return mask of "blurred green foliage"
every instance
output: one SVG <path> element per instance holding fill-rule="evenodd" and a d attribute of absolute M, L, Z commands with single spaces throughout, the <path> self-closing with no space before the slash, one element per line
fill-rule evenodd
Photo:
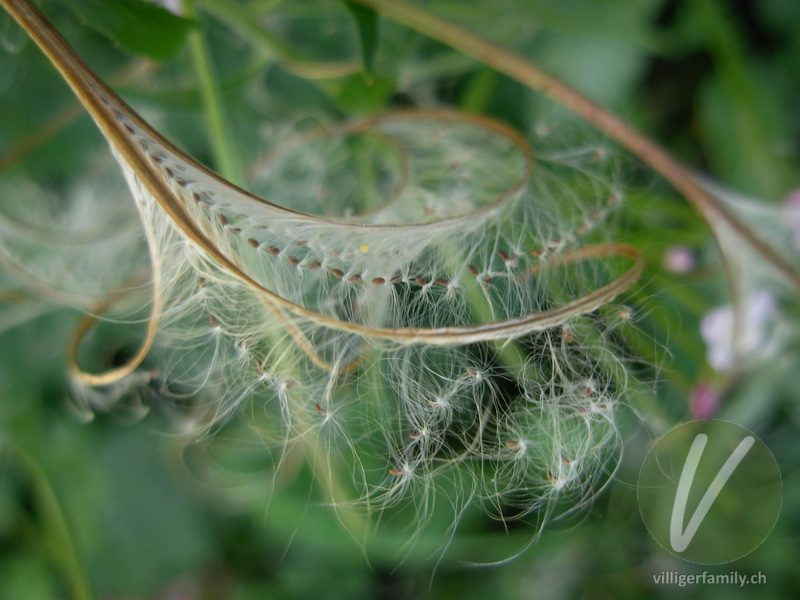
<path fill-rule="evenodd" d="M 520 522 L 504 527 L 478 515 L 468 515 L 442 555 L 443 537 L 408 539 L 412 532 L 388 526 L 361 548 L 312 486 L 312 476 L 301 468 L 294 483 L 274 485 L 263 473 L 267 459 L 248 437 L 246 423 L 234 425 L 217 439 L 186 449 L 167 436 L 157 406 L 143 421 L 112 413 L 84 425 L 70 412 L 62 351 L 77 315 L 47 306 L 31 311 L 26 302 L 10 299 L 0 313 L 0 598 L 40 600 L 66 597 L 91 587 L 98 598 L 188 598 L 251 600 L 266 598 L 707 598 L 790 598 L 800 593 L 796 562 L 800 545 L 800 405 L 796 387 L 797 347 L 791 344 L 780 358 L 730 382 L 719 415 L 756 431 L 773 451 L 784 474 L 784 509 L 775 531 L 759 549 L 733 564 L 708 567 L 678 561 L 653 542 L 637 514 L 636 475 L 652 438 L 689 416 L 686 396 L 697 383 L 713 379 L 698 330 L 700 318 L 726 297 L 710 237 L 696 214 L 643 167 L 629 172 L 630 201 L 622 217 L 626 240 L 641 248 L 649 262 L 642 284 L 628 300 L 636 313 L 639 333 L 624 341 L 636 357 L 642 380 L 654 380 L 652 393 L 631 398 L 622 468 L 610 486 L 583 515 L 549 527 L 539 541 L 516 560 L 498 567 L 471 568 L 460 562 L 477 556 L 503 558 L 530 541 L 533 529 Z M 342 2 L 197 0 L 195 24 L 138 0 L 104 3 L 70 0 L 75 12 L 57 2 L 43 1 L 43 10 L 94 69 L 111 80 L 143 56 L 164 61 L 122 84 L 121 94 L 193 155 L 216 168 L 220 149 L 239 162 L 258 155 L 279 123 L 326 121 L 411 105 L 444 105 L 493 116 L 528 132 L 543 122 L 586 136 L 563 111 L 481 65 L 411 31 L 361 11 L 354 20 Z M 479 1 L 429 0 L 423 4 L 435 13 L 528 56 L 661 141 L 682 159 L 745 192 L 777 202 L 799 185 L 800 121 L 796 93 L 800 74 L 800 4 L 793 0 L 525 0 Z M 57 194 L 94 155 L 104 152 L 104 143 L 87 116 L 64 120 L 45 141 L 36 137 L 75 105 L 68 89 L 7 16 L 0 14 L 0 165 L 22 171 Z M 669 568 L 684 573 L 764 572 L 768 584 L 755 587 L 656 586 L 651 576 Z M 699 268 L 686 276 L 663 269 L 664 250 L 679 242 L 699 256 Z M 204 74 L 185 39 L 190 30 L 201 35 L 212 60 Z M 203 470 L 206 451 L 231 477 L 209 482 L 191 474 Z M 37 141 L 12 168 L 2 161 L 32 139 Z M 796 328 L 797 307 L 786 306 L 781 327 Z M 219 96 L 218 106 L 203 100 L 203 85 Z M 437 516 L 436 530 L 446 532 L 449 516 Z M 216 120 L 220 130 L 197 126 Z"/>
<path fill-rule="evenodd" d="M 67 0 L 69 4 L 87 27 L 92 28 L 118 44 L 120 48 L 133 54 L 138 54 L 158 60 L 164 60 L 172 57 L 179 51 L 185 40 L 186 34 L 192 26 L 191 21 L 176 15 L 164 8 L 144 0 Z"/>

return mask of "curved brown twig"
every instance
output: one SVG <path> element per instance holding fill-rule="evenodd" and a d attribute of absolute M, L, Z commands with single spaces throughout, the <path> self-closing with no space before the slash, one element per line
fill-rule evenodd
<path fill-rule="evenodd" d="M 260 294 L 267 303 L 323 326 L 346 332 L 408 344 L 451 345 L 505 339 L 553 327 L 572 317 L 592 311 L 609 301 L 632 285 L 640 275 L 643 264 L 642 256 L 632 247 L 620 244 L 592 246 L 576 252 L 575 258 L 580 260 L 615 255 L 634 259 L 634 265 L 618 279 L 580 298 L 556 308 L 493 322 L 472 325 L 435 328 L 390 328 L 372 327 L 345 321 L 314 311 L 283 298 L 260 284 L 233 259 L 225 254 L 188 215 L 180 198 L 171 188 L 126 127 L 124 120 L 129 121 L 182 161 L 225 186 L 230 193 L 263 203 L 269 203 L 246 192 L 224 180 L 187 155 L 158 133 L 122 100 L 84 63 L 37 9 L 25 0 L 0 0 L 2 4 L 25 29 L 61 73 L 97 124 L 112 147 L 181 232 L 216 263 Z M 278 212 L 322 223 L 340 223 L 314 218 L 272 205 Z M 413 226 L 418 228 L 462 221 L 463 216 L 437 222 Z M 157 321 L 154 317 L 148 327 L 157 327 Z M 406 227 L 410 226 L 372 226 L 376 228 Z"/>
<path fill-rule="evenodd" d="M 657 144 L 611 113 L 526 59 L 489 42 L 402 0 L 354 0 L 383 15 L 474 58 L 562 105 L 629 150 L 665 178 L 691 203 L 706 222 L 719 247 L 714 222 L 719 219 L 734 231 L 754 250 L 773 265 L 795 287 L 800 288 L 800 271 L 776 252 L 769 244 L 762 240 L 712 195 L 702 188 L 682 165 Z M 720 248 L 723 262 L 732 284 L 736 283 L 721 246 Z"/>
<path fill-rule="evenodd" d="M 399 155 L 401 177 L 381 206 L 345 219 L 325 217 L 328 222 L 346 225 L 356 224 L 359 228 L 386 227 L 416 227 L 427 223 L 440 224 L 463 219 L 469 219 L 491 211 L 512 198 L 521 190 L 530 177 L 534 168 L 534 152 L 527 140 L 516 130 L 502 122 L 485 116 L 444 109 L 405 108 L 391 111 L 387 113 L 301 133 L 288 140 L 259 160 L 253 168 L 264 167 L 286 149 L 328 136 L 360 134 L 383 142 Z M 399 200 L 410 177 L 410 163 L 406 152 L 387 134 L 372 129 L 384 123 L 400 120 L 432 120 L 438 122 L 452 122 L 466 124 L 488 131 L 501 137 L 518 150 L 525 162 L 525 167 L 519 177 L 509 183 L 506 189 L 489 202 L 472 210 L 442 219 L 391 224 L 375 224 L 364 222 L 365 218 L 378 214 Z M 274 204 L 257 197 L 251 199 L 274 206 Z"/>
<path fill-rule="evenodd" d="M 162 308 L 160 294 L 154 294 L 154 301 L 148 321 L 145 337 L 134 356 L 129 359 L 124 365 L 96 374 L 90 373 L 82 369 L 79 364 L 79 349 L 85 337 L 98 319 L 103 314 L 117 301 L 125 294 L 118 293 L 110 296 L 95 309 L 92 314 L 86 315 L 77 325 L 68 344 L 67 353 L 68 372 L 77 381 L 90 386 L 100 386 L 113 384 L 136 370 L 146 358 L 153 346 L 158 330 Z"/>

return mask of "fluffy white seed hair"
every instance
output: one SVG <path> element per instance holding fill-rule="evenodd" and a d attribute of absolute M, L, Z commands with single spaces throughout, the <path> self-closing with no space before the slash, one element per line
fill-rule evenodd
<path fill-rule="evenodd" d="M 619 442 L 614 417 L 627 383 L 626 367 L 608 342 L 608 324 L 599 310 L 632 285 L 642 270 L 641 256 L 631 247 L 609 241 L 610 214 L 623 198 L 614 175 L 614 158 L 597 146 L 547 153 L 508 127 L 489 119 L 443 111 L 406 111 L 292 136 L 256 165 L 256 181 L 270 201 L 238 189 L 200 165 L 163 138 L 95 76 L 32 7 L 17 1 L 6 3 L 63 74 L 106 136 L 134 197 L 149 251 L 151 275 L 146 283 L 129 281 L 114 265 L 138 262 L 142 238 L 114 236 L 99 290 L 79 298 L 81 269 L 59 285 L 77 306 L 107 295 L 101 314 L 122 301 L 116 319 L 148 309 L 146 341 L 128 363 L 103 373 L 88 373 L 78 366 L 77 351 L 94 318 L 83 320 L 71 344 L 71 374 L 81 410 L 107 410 L 123 395 L 146 383 L 179 406 L 185 428 L 201 436 L 222 425 L 245 404 L 269 415 L 262 438 L 280 454 L 300 445 L 326 457 L 314 465 L 318 478 L 333 461 L 352 467 L 353 502 L 381 512 L 407 500 L 414 503 L 418 525 L 423 525 L 438 494 L 447 493 L 457 515 L 473 499 L 498 518 L 548 515 L 556 501 L 570 498 L 580 506 L 594 495 L 598 480 L 613 470 Z M 12 237 L 5 235 L 4 256 L 34 280 L 45 278 Z M 99 264 L 95 246 L 90 264 Z"/>

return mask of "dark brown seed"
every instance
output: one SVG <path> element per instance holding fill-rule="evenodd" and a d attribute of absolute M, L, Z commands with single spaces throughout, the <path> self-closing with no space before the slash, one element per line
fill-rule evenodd
<path fill-rule="evenodd" d="M 200 277 L 198 280 L 198 287 L 202 288 L 204 287 L 206 283 L 206 279 L 204 277 Z"/>
<path fill-rule="evenodd" d="M 217 328 L 219 327 L 219 323 L 217 319 L 212 315 L 209 317 L 209 321 L 211 325 L 213 328 Z"/>
<path fill-rule="evenodd" d="M 500 258 L 505 262 L 507 262 L 509 258 L 509 255 L 505 252 L 501 250 L 498 250 L 497 253 Z"/>
<path fill-rule="evenodd" d="M 372 283 L 376 285 L 381 285 L 385 284 L 385 279 L 380 277 L 379 277 L 372 279 Z"/>
<path fill-rule="evenodd" d="M 227 219 L 223 214 L 219 214 L 218 217 L 218 219 L 220 223 L 223 227 L 228 224 L 228 220 Z"/>
<path fill-rule="evenodd" d="M 356 274 L 348 278 L 348 282 L 352 283 L 356 283 L 362 281 L 362 278 L 360 274 Z"/>
<path fill-rule="evenodd" d="M 467 266 L 468 269 L 472 275 L 477 277 L 479 274 L 479 273 L 478 269 L 474 266 L 470 264 L 470 265 Z"/>
<path fill-rule="evenodd" d="M 416 433 L 411 433 L 409 437 L 414 440 L 420 439 L 422 436 L 422 434 L 418 432 L 414 432 Z"/>
<path fill-rule="evenodd" d="M 549 471 L 547 471 L 547 477 L 549 481 L 553 484 L 556 484 L 557 480 L 557 478 Z"/>
<path fill-rule="evenodd" d="M 424 287 L 427 283 L 425 279 L 421 276 L 417 276 L 416 275 L 415 280 L 418 286 Z"/>
<path fill-rule="evenodd" d="M 449 285 L 449 281 L 447 279 L 443 278 L 438 278 L 434 280 L 436 284 L 441 286 L 446 287 Z"/>
<path fill-rule="evenodd" d="M 519 447 L 519 442 L 510 440 L 505 442 L 505 447 L 511 449 L 515 449 Z"/>
<path fill-rule="evenodd" d="M 248 242 L 252 247 L 257 249 L 259 247 L 260 243 L 256 240 L 252 238 L 250 238 L 249 237 Z"/>
<path fill-rule="evenodd" d="M 340 279 L 344 276 L 344 272 L 340 269 L 336 268 L 334 268 L 330 270 L 333 275 Z"/>
<path fill-rule="evenodd" d="M 298 385 L 296 381 L 295 381 L 290 380 L 285 382 L 284 386 L 286 389 L 290 389 Z"/>
<path fill-rule="evenodd" d="M 319 414 L 324 416 L 328 414 L 326 410 L 321 406 L 317 403 L 315 402 L 313 405 L 316 412 Z"/>
<path fill-rule="evenodd" d="M 541 257 L 542 253 L 541 251 L 537 249 L 534 249 L 530 251 L 530 254 L 535 257 Z"/>
<path fill-rule="evenodd" d="M 389 468 L 389 473 L 393 475 L 398 476 L 402 475 L 405 471 L 401 468 Z"/>
<path fill-rule="evenodd" d="M 400 275 L 396 275 L 390 279 L 390 283 L 393 284 L 400 283 L 402 280 L 402 276 Z"/>
<path fill-rule="evenodd" d="M 228 230 L 230 233 L 237 234 L 241 233 L 241 229 L 237 227 L 232 227 L 234 228 L 229 228 Z"/>
<path fill-rule="evenodd" d="M 169 168 L 165 168 L 165 170 L 164 170 L 166 174 L 169 178 L 173 178 L 174 176 L 174 175 L 173 171 Z"/>
<path fill-rule="evenodd" d="M 192 198 L 193 198 L 195 202 L 199 203 L 201 202 L 201 198 L 199 194 L 195 192 L 195 193 L 192 194 Z"/>
<path fill-rule="evenodd" d="M 297 258 L 292 256 L 288 256 L 287 259 L 291 265 L 296 266 L 299 264 L 300 260 Z"/>
<path fill-rule="evenodd" d="M 306 267 L 310 270 L 314 270 L 319 268 L 322 266 L 320 262 L 316 261 L 315 262 L 309 263 Z"/>
<path fill-rule="evenodd" d="M 277 255 L 280 253 L 280 249 L 274 246 L 269 246 L 267 249 L 267 250 L 270 254 Z"/>
<path fill-rule="evenodd" d="M 264 371 L 263 366 L 263 362 L 260 358 L 256 360 L 256 365 L 257 371 L 259 375 L 263 375 Z"/>

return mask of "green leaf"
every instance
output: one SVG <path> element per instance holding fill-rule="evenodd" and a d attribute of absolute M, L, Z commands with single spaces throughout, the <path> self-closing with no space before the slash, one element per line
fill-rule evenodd
<path fill-rule="evenodd" d="M 165 60 L 176 54 L 183 44 L 188 31 L 197 24 L 193 21 L 178 16 L 159 6 L 144 0 L 66 0 L 69 5 L 87 25 L 110 39 L 124 50 L 137 55 L 144 55 L 157 60 Z"/>
<path fill-rule="evenodd" d="M 396 90 L 394 83 L 391 79 L 379 76 L 373 77 L 368 77 L 363 73 L 356 73 L 345 80 L 336 98 L 338 105 L 346 112 L 353 115 L 373 114 L 381 111 Z"/>
<path fill-rule="evenodd" d="M 348 0 L 344 0 L 345 7 L 349 10 L 355 22 L 358 32 L 363 64 L 365 73 L 373 74 L 373 64 L 378 45 L 379 23 L 379 15 L 372 10 L 357 4 Z"/>

